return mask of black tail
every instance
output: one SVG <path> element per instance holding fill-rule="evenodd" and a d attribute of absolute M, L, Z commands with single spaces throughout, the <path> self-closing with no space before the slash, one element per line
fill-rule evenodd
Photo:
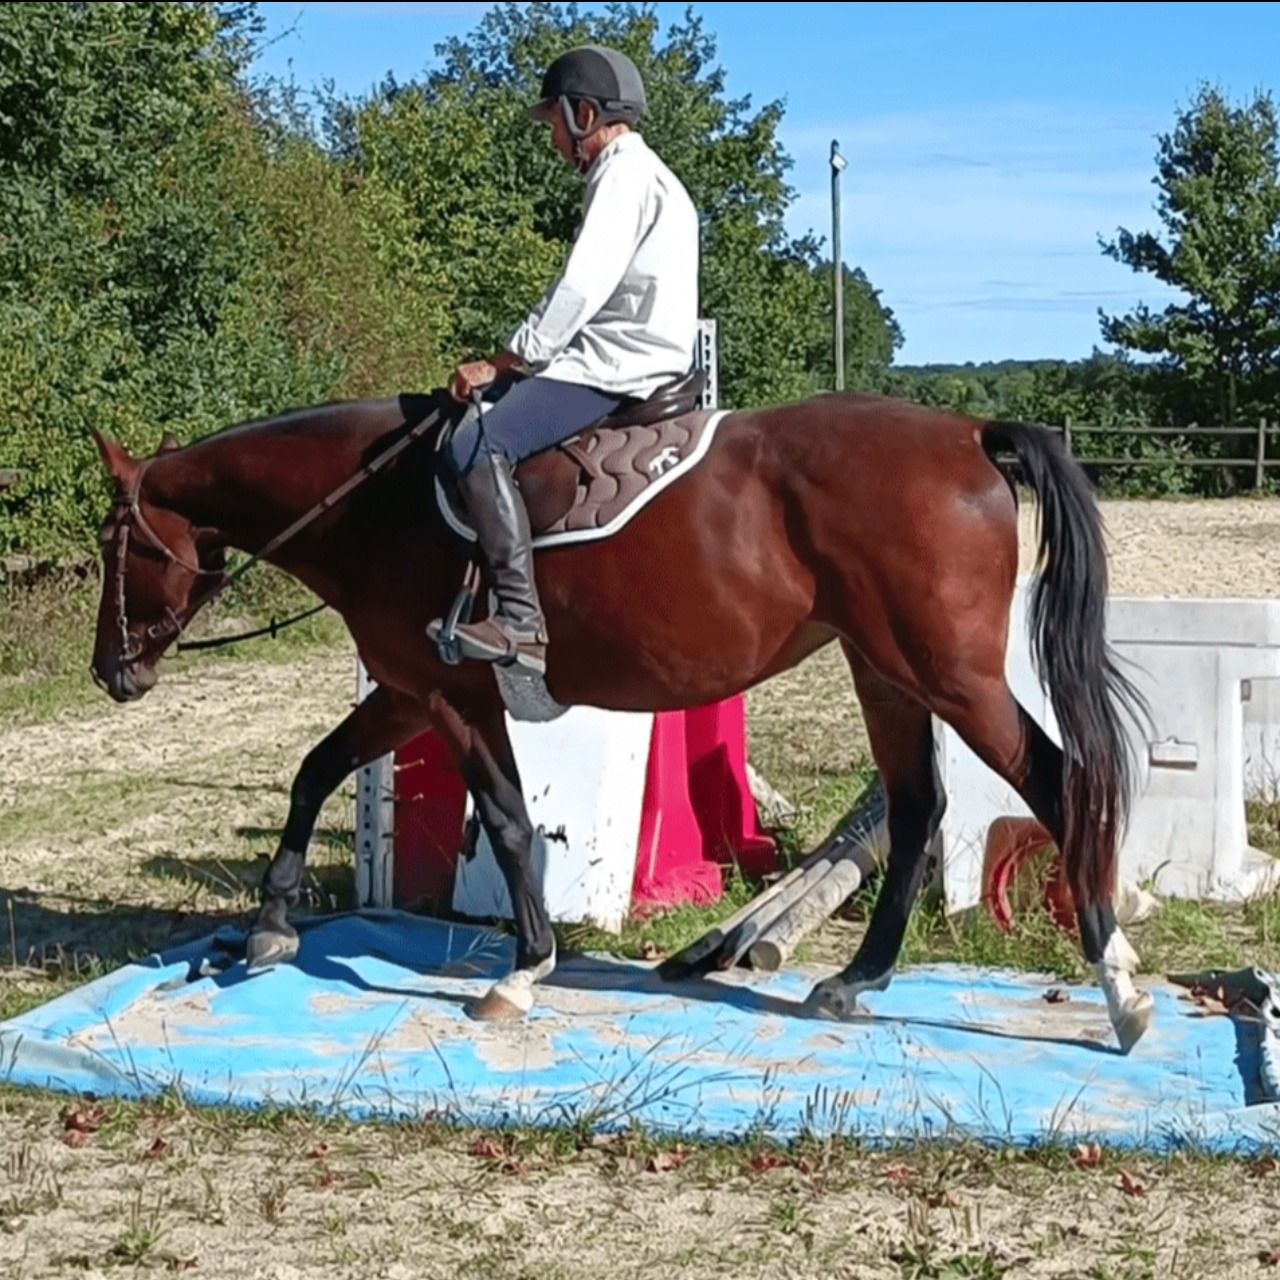
<path fill-rule="evenodd" d="M 1100 515 L 1088 479 L 1055 433 L 1043 427 L 1017 423 L 990 423 L 982 440 L 989 455 L 1001 449 L 1013 453 L 1040 506 L 1041 536 L 1037 562 L 1038 577 L 1030 602 L 1030 641 L 1033 661 L 1047 684 L 1063 740 L 1064 757 L 1062 854 L 1068 882 L 1080 908 L 1110 900 L 1114 887 L 1118 849 L 1131 800 L 1137 765 L 1120 717 L 1125 710 L 1139 723 L 1150 718 L 1142 696 L 1120 671 L 1106 639 L 1107 563 Z"/>

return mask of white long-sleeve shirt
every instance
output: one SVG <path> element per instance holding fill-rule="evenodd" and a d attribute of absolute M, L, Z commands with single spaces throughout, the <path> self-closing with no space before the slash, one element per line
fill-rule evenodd
<path fill-rule="evenodd" d="M 535 374 L 620 395 L 643 397 L 692 368 L 698 316 L 699 233 L 696 211 L 683 185 L 636 132 L 626 132 L 610 143 L 598 156 L 587 175 L 583 220 L 563 272 L 507 345 Z"/>

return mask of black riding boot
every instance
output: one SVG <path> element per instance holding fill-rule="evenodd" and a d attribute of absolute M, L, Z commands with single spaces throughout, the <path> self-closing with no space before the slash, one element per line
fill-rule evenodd
<path fill-rule="evenodd" d="M 503 455 L 482 453 L 472 468 L 458 480 L 459 489 L 492 576 L 497 603 L 495 613 L 479 622 L 457 627 L 455 635 L 463 657 L 515 666 L 539 674 L 545 674 L 547 635 L 536 588 L 530 524 L 523 498 L 515 481 L 512 466 Z M 432 638 L 438 638 L 444 624 L 438 619 L 427 629 Z"/>

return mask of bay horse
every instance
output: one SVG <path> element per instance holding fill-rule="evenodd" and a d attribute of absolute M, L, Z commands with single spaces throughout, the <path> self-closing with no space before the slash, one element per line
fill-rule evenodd
<path fill-rule="evenodd" d="M 826 393 L 798 403 L 725 415 L 706 456 L 609 539 L 538 551 L 535 571 L 550 633 L 546 687 L 558 704 L 647 712 L 696 707 L 734 696 L 836 641 L 847 660 L 887 799 L 890 846 L 882 887 L 865 936 L 847 968 L 815 985 L 803 1011 L 837 1019 L 853 1015 L 859 993 L 888 986 L 926 869 L 926 848 L 944 813 L 931 716 L 951 724 L 978 757 L 1013 786 L 1057 843 L 1076 906 L 1082 948 L 1102 987 L 1121 1052 L 1127 1053 L 1149 1026 L 1153 1001 L 1131 981 L 1138 962 L 1112 911 L 1118 846 L 1136 772 L 1121 716 L 1141 711 L 1141 698 L 1119 670 L 1105 634 L 1107 567 L 1100 517 L 1088 479 L 1048 427 L 981 421 L 888 398 Z M 116 501 L 102 528 L 104 576 L 91 672 L 116 702 L 140 698 L 157 683 L 159 658 L 222 578 L 226 549 L 261 552 L 341 614 L 377 689 L 303 759 L 247 946 L 256 968 L 293 959 L 299 943 L 287 916 L 300 897 L 306 852 L 322 804 L 353 771 L 431 729 L 441 735 L 465 779 L 510 891 L 517 939 L 515 969 L 470 1010 L 476 1018 L 521 1016 L 555 963 L 554 936 L 530 862 L 531 829 L 493 668 L 481 663 L 445 664 L 425 629 L 449 610 L 470 555 L 440 518 L 432 497 L 437 455 L 427 435 L 280 543 L 280 534 L 421 423 L 453 404 L 445 393 L 323 405 L 237 426 L 180 449 L 171 439 L 144 461 L 94 433 L 116 485 Z M 1012 455 L 1040 507 L 1039 565 L 1030 605 L 1032 655 L 1051 695 L 1064 746 L 1061 750 L 1015 699 L 1004 678 L 1007 636 L 1018 565 L 1016 484 L 1000 459 Z"/>

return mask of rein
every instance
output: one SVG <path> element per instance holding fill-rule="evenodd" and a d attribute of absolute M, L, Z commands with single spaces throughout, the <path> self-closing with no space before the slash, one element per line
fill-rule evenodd
<path fill-rule="evenodd" d="M 142 463 L 128 489 L 117 505 L 124 507 L 124 514 L 116 530 L 116 598 L 122 665 L 132 665 L 141 658 L 145 645 L 163 641 L 165 646 L 182 633 L 199 610 L 213 601 L 259 561 L 267 558 L 430 430 L 440 419 L 439 409 L 427 415 L 400 439 L 332 491 L 271 540 L 232 573 L 192 565 L 168 547 L 146 519 L 141 509 L 141 486 L 147 470 L 155 458 Z M 197 576 L 218 578 L 216 585 L 178 613 L 168 606 L 164 621 L 148 627 L 137 647 L 131 647 L 125 600 L 125 571 L 130 531 L 135 527 L 166 560 Z M 244 635 L 180 644 L 179 651 L 208 649 L 267 634 L 275 635 L 278 631 L 328 607 L 323 603 L 302 614 Z"/>
<path fill-rule="evenodd" d="M 318 605 L 283 621 L 273 618 L 267 626 L 235 635 L 191 642 L 180 642 L 177 647 L 179 652 L 206 651 L 227 646 L 267 635 L 274 639 L 283 630 L 320 612 L 329 606 L 323 602 Z"/>

